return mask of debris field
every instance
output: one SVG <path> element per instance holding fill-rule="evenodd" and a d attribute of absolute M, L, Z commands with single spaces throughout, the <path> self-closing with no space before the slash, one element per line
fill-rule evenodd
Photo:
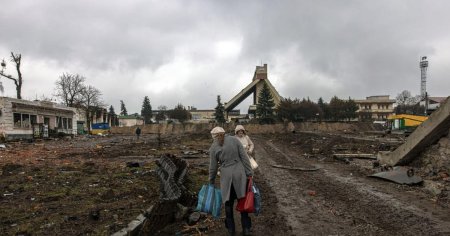
<path fill-rule="evenodd" d="M 259 165 L 254 178 L 262 193 L 262 214 L 253 217 L 253 235 L 401 235 L 446 235 L 450 233 L 449 196 L 450 184 L 445 162 L 449 155 L 441 153 L 447 149 L 448 141 L 441 141 L 423 152 L 420 157 L 408 167 L 423 180 L 419 184 L 405 185 L 369 176 L 387 170 L 374 159 L 378 151 L 392 151 L 405 141 L 404 137 L 376 132 L 298 132 L 282 134 L 249 134 L 255 144 L 255 158 Z M 0 181 L 0 234 L 8 235 L 110 235 L 127 226 L 129 222 L 160 199 L 160 183 L 157 176 L 157 161 L 161 155 L 168 153 L 183 158 L 188 162 L 188 172 L 185 187 L 194 196 L 207 181 L 209 160 L 208 151 L 211 141 L 208 132 L 200 134 L 166 135 L 161 138 L 155 135 L 145 134 L 138 140 L 132 135 L 89 136 L 52 140 L 36 140 L 32 142 L 10 142 L 0 149 L 1 176 Z M 195 208 L 194 204 L 185 206 L 188 212 L 152 235 L 226 235 L 223 222 L 224 212 L 219 220 L 203 214 L 194 222 L 188 220 Z M 235 219 L 239 227 L 238 213 Z"/>

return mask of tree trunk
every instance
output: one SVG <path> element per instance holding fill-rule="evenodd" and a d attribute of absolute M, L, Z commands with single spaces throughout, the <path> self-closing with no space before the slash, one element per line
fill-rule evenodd
<path fill-rule="evenodd" d="M 91 128 L 91 123 L 90 125 L 91 121 L 90 123 L 89 109 L 87 109 L 86 112 L 86 123 L 88 131 L 88 134 L 90 134 Z"/>
<path fill-rule="evenodd" d="M 17 99 L 22 99 L 21 95 L 22 81 L 23 83 L 22 77 L 21 70 L 20 72 L 21 60 L 21 54 L 16 55 L 15 56 L 13 52 L 11 52 L 11 55 L 16 65 L 16 68 L 18 76 L 17 80 L 15 80 L 17 95 Z"/>

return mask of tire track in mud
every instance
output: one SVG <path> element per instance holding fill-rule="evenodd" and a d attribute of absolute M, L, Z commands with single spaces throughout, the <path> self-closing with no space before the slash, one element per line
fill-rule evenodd
<path fill-rule="evenodd" d="M 265 181 L 273 190 L 277 199 L 277 207 L 281 214 L 283 215 L 290 230 L 289 235 L 310 235 L 315 234 L 317 228 L 323 226 L 315 224 L 319 222 L 311 220 L 311 216 L 316 215 L 317 213 L 317 207 L 311 204 L 311 200 L 307 198 L 308 190 L 299 187 L 299 180 L 290 171 L 282 169 L 274 168 L 270 165 L 277 164 L 282 164 L 286 162 L 284 155 L 273 148 L 273 144 L 264 142 L 259 139 L 255 139 L 255 145 L 257 156 L 258 154 L 259 172 Z M 335 222 L 331 219 L 321 219 L 326 222 L 327 226 L 330 230 L 327 234 L 335 234 L 339 232 L 332 229 L 337 229 L 339 226 L 339 222 Z M 329 218 L 325 213 L 323 218 Z"/>
<path fill-rule="evenodd" d="M 425 235 L 448 235 L 450 231 L 450 224 L 437 218 L 430 212 L 426 212 L 420 207 L 411 202 L 406 202 L 369 184 L 362 178 L 355 176 L 350 177 L 343 170 L 342 173 L 334 163 L 321 163 L 322 170 L 314 172 L 305 172 L 271 168 L 272 164 L 294 165 L 304 167 L 309 167 L 311 161 L 297 157 L 298 155 L 278 144 L 254 137 L 255 149 L 258 156 L 259 174 L 275 193 L 277 200 L 276 206 L 285 219 L 292 235 Z"/>

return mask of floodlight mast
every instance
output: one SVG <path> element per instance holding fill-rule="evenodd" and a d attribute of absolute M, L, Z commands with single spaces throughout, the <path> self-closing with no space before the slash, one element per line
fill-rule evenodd
<path fill-rule="evenodd" d="M 426 98 L 426 83 L 427 73 L 428 63 L 426 55 L 421 58 L 420 64 L 421 74 L 421 89 L 420 87 L 421 94 L 421 98 L 424 99 Z"/>

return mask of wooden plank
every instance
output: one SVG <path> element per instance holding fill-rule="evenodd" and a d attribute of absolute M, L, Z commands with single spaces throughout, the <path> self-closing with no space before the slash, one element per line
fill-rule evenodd
<path fill-rule="evenodd" d="M 333 154 L 333 157 L 340 158 L 348 158 L 365 159 L 376 160 L 377 158 L 375 154 Z"/>
<path fill-rule="evenodd" d="M 279 165 L 274 164 L 270 166 L 277 168 L 292 170 L 307 171 L 316 171 L 320 169 L 321 168 L 316 167 L 310 168 L 298 167 L 294 167 Z"/>

